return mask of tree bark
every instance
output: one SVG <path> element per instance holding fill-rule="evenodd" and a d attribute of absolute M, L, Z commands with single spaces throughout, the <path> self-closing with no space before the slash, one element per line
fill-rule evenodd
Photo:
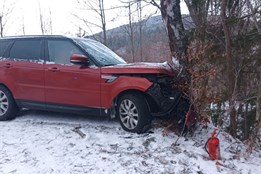
<path fill-rule="evenodd" d="M 3 37 L 3 19 L 2 21 L 3 16 L 0 16 L 0 36 Z"/>
<path fill-rule="evenodd" d="M 141 1 L 137 1 L 137 9 L 139 20 L 139 39 L 140 55 L 140 61 L 143 61 L 143 25 L 142 16 L 142 12 Z"/>
<path fill-rule="evenodd" d="M 244 140 L 247 140 L 249 137 L 249 132 L 248 117 L 248 111 L 249 103 L 247 102 L 243 105 L 245 106 L 244 111 Z"/>
<path fill-rule="evenodd" d="M 254 9 L 250 1 L 251 0 L 246 0 L 247 5 L 251 12 L 251 16 L 257 29 L 259 33 L 260 35 L 261 33 L 261 27 L 258 23 Z"/>
<path fill-rule="evenodd" d="M 129 2 L 128 6 L 128 10 L 129 26 L 129 30 L 130 42 L 131 54 L 132 62 L 136 61 L 134 59 L 135 50 L 134 49 L 134 33 L 133 28 L 132 15 L 131 6 L 131 2 Z"/>
<path fill-rule="evenodd" d="M 171 54 L 172 58 L 176 58 L 182 66 L 186 67 L 188 63 L 187 57 L 186 57 L 188 45 L 188 41 L 183 24 L 182 19 L 180 8 L 180 0 L 161 0 L 161 12 L 164 23 L 168 34 L 170 50 L 171 50 Z"/>
<path fill-rule="evenodd" d="M 185 2 L 187 6 L 191 17 L 193 21 L 196 26 L 196 28 L 201 36 L 202 37 L 204 37 L 205 32 L 206 28 L 208 12 L 209 7 L 210 3 L 210 0 L 203 1 L 193 0 L 185 0 Z"/>
<path fill-rule="evenodd" d="M 229 130 L 230 134 L 234 137 L 236 137 L 236 133 L 237 125 L 236 118 L 235 99 L 236 91 L 235 76 L 233 70 L 233 65 L 232 50 L 232 44 L 231 37 L 230 28 L 227 22 L 227 6 L 228 0 L 222 0 L 221 5 L 221 17 L 224 35 L 225 35 L 225 49 L 226 57 L 227 65 L 226 63 L 227 78 L 227 82 L 229 102 L 229 109 L 230 123 Z"/>
<path fill-rule="evenodd" d="M 256 123 L 257 121 L 260 125 L 261 123 L 260 124 L 261 111 L 261 107 L 260 103 L 261 97 L 261 69 L 259 73 L 258 86 L 257 96 L 256 103 Z"/>
<path fill-rule="evenodd" d="M 99 4 L 100 14 L 102 26 L 103 34 L 103 44 L 106 45 L 107 45 L 107 40 L 106 25 L 105 15 L 104 4 L 104 0 L 99 0 Z"/>

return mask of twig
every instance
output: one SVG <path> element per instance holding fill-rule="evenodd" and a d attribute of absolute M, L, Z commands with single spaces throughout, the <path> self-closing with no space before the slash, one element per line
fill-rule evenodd
<path fill-rule="evenodd" d="M 87 135 L 83 133 L 80 129 L 82 127 L 74 127 L 76 128 L 72 129 L 72 131 L 80 135 L 82 137 L 80 138 L 85 138 L 86 136 Z"/>

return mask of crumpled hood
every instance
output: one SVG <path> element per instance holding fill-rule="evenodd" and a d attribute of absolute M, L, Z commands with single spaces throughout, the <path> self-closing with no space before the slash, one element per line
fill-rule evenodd
<path fill-rule="evenodd" d="M 107 66 L 101 68 L 101 73 L 104 74 L 166 74 L 171 75 L 173 74 L 173 70 L 170 65 L 166 62 L 162 63 L 152 63 L 142 62 L 137 62 L 139 63 L 120 64 L 119 65 Z"/>

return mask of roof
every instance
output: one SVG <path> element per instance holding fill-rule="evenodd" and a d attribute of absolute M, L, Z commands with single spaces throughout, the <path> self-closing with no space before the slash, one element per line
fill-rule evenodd
<path fill-rule="evenodd" d="M 16 39 L 31 38 L 71 38 L 71 37 L 60 35 L 21 35 L 19 36 L 9 36 L 0 38 L 1 39 Z"/>

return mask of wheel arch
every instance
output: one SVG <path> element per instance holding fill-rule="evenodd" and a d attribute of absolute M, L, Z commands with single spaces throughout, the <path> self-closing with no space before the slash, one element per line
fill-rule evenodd
<path fill-rule="evenodd" d="M 127 90 L 121 91 L 115 98 L 114 96 L 112 107 L 113 105 L 113 109 L 115 109 L 117 105 L 118 99 L 122 97 L 123 95 L 128 94 L 138 94 L 142 95 L 145 99 L 147 105 L 151 113 L 152 112 L 153 112 L 159 108 L 156 107 L 158 107 L 152 96 L 151 97 L 148 93 L 135 89 L 129 89 Z"/>
<path fill-rule="evenodd" d="M 2 86 L 8 90 L 12 96 L 14 100 L 14 102 L 15 102 L 17 106 L 19 106 L 16 99 L 15 98 L 15 97 L 13 93 L 9 87 L 5 84 L 0 82 L 0 86 Z"/>
<path fill-rule="evenodd" d="M 12 92 L 8 86 L 3 83 L 0 82 L 0 86 L 2 86 L 6 88 L 10 93 L 14 98 L 14 96 Z"/>
<path fill-rule="evenodd" d="M 5 84 L 1 83 L 0 82 L 1 92 L 2 92 L 4 96 L 1 101 L 2 102 L 4 102 L 0 104 L 3 104 L 1 108 L 2 108 L 2 113 L 0 117 L 0 121 L 3 121 L 10 120 L 16 117 L 17 112 L 19 111 L 19 106 L 18 108 L 17 103 L 13 96 L 13 95 L 10 89 Z"/>

